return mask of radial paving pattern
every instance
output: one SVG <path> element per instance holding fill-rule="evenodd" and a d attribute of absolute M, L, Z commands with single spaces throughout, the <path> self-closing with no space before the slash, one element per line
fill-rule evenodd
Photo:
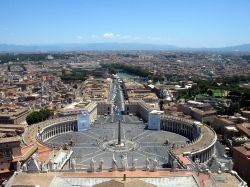
<path fill-rule="evenodd" d="M 158 167 L 167 167 L 168 159 L 168 149 L 173 143 L 181 145 L 186 144 L 187 138 L 177 134 L 165 131 L 154 131 L 145 129 L 145 125 L 134 116 L 123 116 L 121 121 L 121 139 L 125 146 L 113 146 L 117 143 L 118 131 L 118 122 L 110 123 L 114 120 L 112 117 L 100 119 L 89 130 L 81 132 L 71 132 L 59 135 L 47 141 L 47 143 L 62 145 L 71 141 L 73 141 L 73 158 L 75 158 L 78 168 L 84 169 L 89 168 L 92 157 L 97 163 L 102 159 L 104 160 L 104 168 L 111 168 L 113 155 L 117 161 L 118 167 L 121 167 L 121 162 L 123 158 L 127 158 L 127 167 L 131 167 L 133 158 L 138 160 L 136 166 L 138 168 L 144 168 L 145 166 L 146 158 L 153 159 L 158 159 Z M 169 145 L 165 143 L 169 141 Z"/>

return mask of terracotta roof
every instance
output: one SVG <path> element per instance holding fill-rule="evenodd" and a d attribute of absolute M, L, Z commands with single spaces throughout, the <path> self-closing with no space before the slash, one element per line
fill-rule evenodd
<path fill-rule="evenodd" d="M 13 157 L 13 162 L 26 160 L 37 150 L 37 146 L 35 145 L 27 145 L 29 146 L 22 147 L 21 150 L 21 155 L 19 156 Z"/>
<path fill-rule="evenodd" d="M 250 143 L 245 143 L 244 146 L 247 150 L 250 150 Z"/>
<path fill-rule="evenodd" d="M 3 173 L 9 172 L 10 164 L 10 162 L 4 162 L 0 164 L 0 174 Z"/>
<path fill-rule="evenodd" d="M 185 156 L 184 158 L 183 154 L 182 154 L 177 157 L 186 165 L 191 164 L 190 160 L 188 160 Z"/>
<path fill-rule="evenodd" d="M 42 161 L 46 161 L 49 157 L 49 156 L 53 150 L 52 148 L 47 147 L 40 145 L 38 146 L 38 150 L 39 160 Z"/>
<path fill-rule="evenodd" d="M 243 154 L 247 157 L 250 158 L 250 150 L 246 148 L 250 147 L 250 145 L 246 145 L 246 143 L 244 146 L 234 147 L 234 151 L 235 150 Z M 248 147 L 245 147 L 246 146 Z"/>
<path fill-rule="evenodd" d="M 227 123 L 227 125 L 234 125 L 235 123 L 234 122 L 229 120 L 230 119 L 224 118 L 219 117 L 218 119 L 224 122 L 225 123 Z"/>
<path fill-rule="evenodd" d="M 249 126 L 250 126 L 250 123 L 249 125 L 242 123 L 244 124 L 238 124 L 236 125 L 237 129 L 238 129 L 243 132 L 243 133 L 249 137 L 250 137 L 250 129 L 246 127 Z"/>
<path fill-rule="evenodd" d="M 201 115 L 215 114 L 216 114 L 216 111 L 214 110 L 209 110 L 205 111 L 197 108 L 192 108 L 192 111 L 197 113 Z"/>

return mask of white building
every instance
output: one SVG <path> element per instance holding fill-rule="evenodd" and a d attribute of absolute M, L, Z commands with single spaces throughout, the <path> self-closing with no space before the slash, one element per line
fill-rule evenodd
<path fill-rule="evenodd" d="M 90 121 L 88 112 L 83 112 L 82 114 L 78 114 L 77 117 L 77 123 L 78 131 L 81 131 L 88 130 L 90 126 Z"/>
<path fill-rule="evenodd" d="M 153 130 L 160 130 L 161 117 L 160 119 L 161 114 L 163 114 L 163 111 L 160 111 L 154 110 L 150 112 L 148 116 L 148 129 Z"/>

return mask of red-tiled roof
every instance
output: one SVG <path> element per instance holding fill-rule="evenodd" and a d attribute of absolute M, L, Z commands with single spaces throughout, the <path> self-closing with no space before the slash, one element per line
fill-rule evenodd
<path fill-rule="evenodd" d="M 6 173 L 9 172 L 10 162 L 4 162 L 0 164 L 0 174 L 2 173 Z"/>
<path fill-rule="evenodd" d="M 250 137 L 250 129 L 248 128 L 243 124 L 237 124 L 236 127 L 246 135 L 249 137 Z"/>
<path fill-rule="evenodd" d="M 37 150 L 37 146 L 32 144 L 21 148 L 21 155 L 13 157 L 13 162 L 19 161 L 26 160 Z"/>
<path fill-rule="evenodd" d="M 250 143 L 246 144 L 244 146 L 234 147 L 235 150 L 245 155 L 246 157 L 250 158 Z"/>
<path fill-rule="evenodd" d="M 38 146 L 38 150 L 39 160 L 42 161 L 46 161 L 50 154 L 53 150 L 54 149 L 47 147 L 38 145 L 40 146 Z"/>
<path fill-rule="evenodd" d="M 182 155 L 184 154 L 182 154 L 177 157 L 186 165 L 191 164 L 191 163 L 187 158 Z"/>

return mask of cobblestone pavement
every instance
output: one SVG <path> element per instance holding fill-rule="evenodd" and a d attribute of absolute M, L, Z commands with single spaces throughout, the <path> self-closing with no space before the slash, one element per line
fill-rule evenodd
<path fill-rule="evenodd" d="M 127 144 L 131 149 L 118 150 L 106 146 L 111 142 L 116 142 L 118 135 L 118 123 L 113 121 L 113 124 L 110 116 L 97 121 L 89 130 L 78 132 L 71 132 L 56 136 L 46 142 L 49 143 L 59 145 L 63 145 L 73 140 L 73 145 L 72 150 L 74 151 L 72 156 L 75 158 L 77 164 L 77 168 L 85 169 L 90 167 L 90 163 L 92 158 L 96 161 L 95 165 L 98 166 L 101 159 L 103 159 L 104 163 L 103 168 L 111 168 L 113 156 L 116 159 L 118 168 L 122 167 L 122 161 L 125 157 L 126 161 L 126 167 L 131 167 L 133 159 L 137 159 L 136 168 L 145 168 L 146 158 L 153 160 L 158 159 L 158 167 L 167 167 L 168 159 L 168 151 L 172 144 L 173 143 L 180 145 L 186 144 L 187 138 L 177 134 L 165 131 L 154 131 L 145 129 L 145 125 L 135 116 L 124 116 L 121 125 L 121 136 L 123 143 L 128 142 Z M 167 140 L 170 144 L 165 144 Z"/>

